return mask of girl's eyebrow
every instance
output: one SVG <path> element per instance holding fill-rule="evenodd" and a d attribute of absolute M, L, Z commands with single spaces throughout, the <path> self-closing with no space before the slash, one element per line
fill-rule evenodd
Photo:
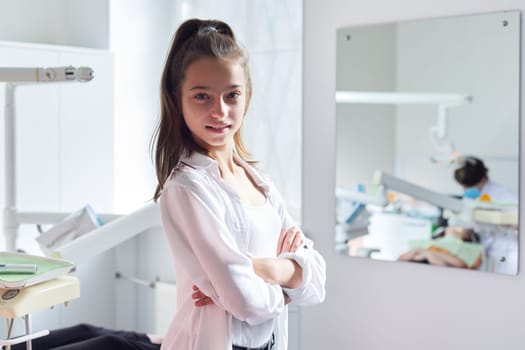
<path fill-rule="evenodd" d="M 211 88 L 207 86 L 198 85 L 190 88 L 190 91 L 195 90 L 211 90 Z M 227 90 L 235 88 L 240 88 L 243 86 L 240 84 L 234 84 L 229 86 L 224 90 Z"/>
<path fill-rule="evenodd" d="M 202 86 L 199 85 L 195 86 L 189 89 L 192 90 L 205 90 L 210 89 L 210 88 L 206 86 Z"/>

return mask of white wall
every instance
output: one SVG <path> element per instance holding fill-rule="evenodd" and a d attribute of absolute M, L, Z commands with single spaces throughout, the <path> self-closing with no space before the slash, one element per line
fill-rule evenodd
<path fill-rule="evenodd" d="M 523 327 L 525 323 L 525 277 L 521 274 L 515 277 L 425 266 L 421 265 L 384 262 L 340 256 L 333 249 L 334 216 L 335 110 L 334 96 L 336 83 L 335 53 L 337 28 L 344 26 L 512 9 L 525 10 L 525 3 L 520 0 L 493 1 L 487 0 L 444 0 L 437 2 L 430 0 L 373 0 L 366 2 L 354 0 L 304 0 L 303 125 L 303 228 L 311 234 L 327 262 L 327 299 L 325 304 L 303 310 L 303 350 L 326 348 L 366 350 L 391 349 L 424 349 L 428 350 L 457 349 L 523 349 L 525 338 Z M 521 157 L 521 175 L 524 169 L 523 157 Z M 525 247 L 522 239 L 521 250 Z M 521 125 L 522 134 L 525 127 Z"/>
<path fill-rule="evenodd" d="M 68 0 L 48 0 L 44 1 L 32 0 L 0 0 L 0 40 L 78 46 L 104 49 L 108 48 L 108 0 L 92 0 L 88 1 Z"/>
<path fill-rule="evenodd" d="M 111 0 L 110 5 L 110 48 L 115 57 L 115 188 L 115 211 L 126 213 L 141 207 L 153 197 L 156 181 L 155 174 L 149 151 L 149 145 L 159 113 L 160 100 L 159 95 L 160 79 L 166 52 L 171 35 L 171 6 L 168 0 L 156 1 L 155 6 L 151 6 L 151 2 L 142 0 Z"/>

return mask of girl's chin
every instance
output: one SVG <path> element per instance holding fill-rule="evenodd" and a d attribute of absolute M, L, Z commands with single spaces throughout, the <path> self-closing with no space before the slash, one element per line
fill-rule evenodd
<path fill-rule="evenodd" d="M 215 150 L 227 148 L 227 146 L 235 144 L 234 143 L 233 137 L 214 137 L 216 138 L 211 138 L 201 139 L 197 142 L 205 148 L 209 150 L 211 150 L 215 149 Z"/>

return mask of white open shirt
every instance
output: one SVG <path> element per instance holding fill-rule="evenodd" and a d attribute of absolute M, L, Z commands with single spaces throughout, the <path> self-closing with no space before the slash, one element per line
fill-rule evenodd
<path fill-rule="evenodd" d="M 246 253 L 250 236 L 246 235 L 249 218 L 236 192 L 221 179 L 217 163 L 209 157 L 196 152 L 189 157 L 183 157 L 164 185 L 160 199 L 161 216 L 164 230 L 174 257 L 177 280 L 177 312 L 163 340 L 161 349 L 180 350 L 231 350 L 232 344 L 231 331 L 232 315 L 239 320 L 254 324 L 273 319 L 273 329 L 276 339 L 275 350 L 287 350 L 288 320 L 287 307 L 284 303 L 283 289 L 296 305 L 308 305 L 323 302 L 325 295 L 326 264 L 320 254 L 314 250 L 312 240 L 306 239 L 306 245 L 295 253 L 283 253 L 280 257 L 294 259 L 303 269 L 303 285 L 298 289 L 288 289 L 266 283 L 254 273 L 251 260 Z M 275 187 L 258 170 L 235 155 L 235 161 L 246 169 L 281 219 L 281 227 L 285 229 L 296 225 L 286 211 L 283 201 Z M 196 308 L 191 297 L 193 284 L 213 300 L 214 304 Z"/>

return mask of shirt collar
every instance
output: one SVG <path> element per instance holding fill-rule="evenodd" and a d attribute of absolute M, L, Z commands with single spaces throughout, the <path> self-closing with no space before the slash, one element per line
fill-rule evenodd
<path fill-rule="evenodd" d="M 211 158 L 210 157 L 199 152 L 194 151 L 188 156 L 185 152 L 180 158 L 180 162 L 184 163 L 194 168 L 207 168 L 214 165 L 217 165 L 216 161 Z"/>
<path fill-rule="evenodd" d="M 214 172 L 216 176 L 220 177 L 220 174 L 217 162 L 210 157 L 199 152 L 194 151 L 190 155 L 184 154 L 181 156 L 180 161 L 185 164 L 196 169 L 208 169 L 208 168 Z M 257 171 L 255 171 L 253 166 L 251 166 L 235 152 L 234 152 L 233 156 L 236 163 L 240 165 L 248 172 L 255 182 L 257 186 L 262 187 L 266 193 L 268 190 L 268 186 L 262 175 Z"/>

